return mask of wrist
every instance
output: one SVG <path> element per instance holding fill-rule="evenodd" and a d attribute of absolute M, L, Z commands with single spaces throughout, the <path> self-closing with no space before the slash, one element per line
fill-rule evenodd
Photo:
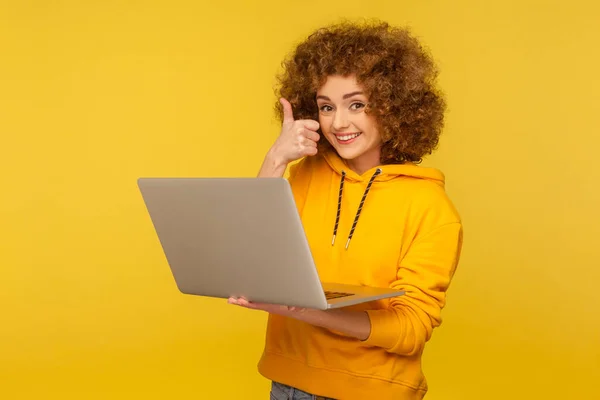
<path fill-rule="evenodd" d="M 261 168 L 258 175 L 260 177 L 282 177 L 284 174 L 287 167 L 287 162 L 281 157 L 280 157 L 275 149 L 271 149 L 266 155 Z"/>
<path fill-rule="evenodd" d="M 371 330 L 371 324 L 369 316 L 366 311 L 352 311 L 341 309 L 323 311 L 325 310 L 308 309 L 300 315 L 298 319 L 315 326 L 327 329 L 336 334 L 360 339 L 364 341 L 370 336 Z"/>
<path fill-rule="evenodd" d="M 329 316 L 327 311 L 320 310 L 314 309 L 306 309 L 299 315 L 303 321 L 316 326 L 324 327 L 324 325 L 327 325 L 327 321 Z"/>
<path fill-rule="evenodd" d="M 272 147 L 268 152 L 266 156 L 266 160 L 269 165 L 274 169 L 284 169 L 286 168 L 288 163 L 280 154 L 276 147 Z"/>

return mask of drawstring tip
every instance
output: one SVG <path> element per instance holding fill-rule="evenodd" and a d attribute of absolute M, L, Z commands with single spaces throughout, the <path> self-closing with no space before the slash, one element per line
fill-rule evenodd
<path fill-rule="evenodd" d="M 333 246 L 335 241 L 336 235 L 334 234 L 332 238 L 331 246 L 332 245 Z"/>
<path fill-rule="evenodd" d="M 349 238 L 348 238 L 345 248 L 348 249 L 349 245 L 351 239 Z"/>

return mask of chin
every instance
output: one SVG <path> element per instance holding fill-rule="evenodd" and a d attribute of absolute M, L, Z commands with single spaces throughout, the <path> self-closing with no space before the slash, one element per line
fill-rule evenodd
<path fill-rule="evenodd" d="M 347 148 L 336 148 L 336 150 L 340 157 L 346 160 L 352 160 L 358 157 L 361 153 L 361 149 Z"/>

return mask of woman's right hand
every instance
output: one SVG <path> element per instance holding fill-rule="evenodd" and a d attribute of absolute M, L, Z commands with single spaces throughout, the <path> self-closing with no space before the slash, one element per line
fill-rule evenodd
<path fill-rule="evenodd" d="M 291 104 L 286 99 L 282 98 L 279 100 L 283 107 L 283 119 L 282 128 L 279 136 L 267 154 L 259 172 L 257 177 L 282 177 L 289 163 L 306 156 L 317 155 L 317 143 L 321 136 L 317 132 L 320 126 L 318 122 L 314 120 L 294 120 Z"/>
<path fill-rule="evenodd" d="M 273 145 L 269 154 L 281 163 L 286 165 L 291 162 L 306 156 L 312 156 L 317 154 L 317 143 L 321 136 L 316 132 L 319 128 L 319 122 L 312 120 L 295 120 L 294 118 L 291 104 L 286 99 L 282 98 L 279 100 L 283 107 L 283 119 L 282 128 L 279 136 Z"/>

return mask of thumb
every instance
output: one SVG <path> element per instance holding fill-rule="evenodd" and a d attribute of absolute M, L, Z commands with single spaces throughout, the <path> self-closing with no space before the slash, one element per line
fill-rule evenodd
<path fill-rule="evenodd" d="M 283 107 L 283 123 L 290 123 L 294 122 L 293 110 L 291 105 L 285 98 L 281 98 L 280 101 Z"/>

